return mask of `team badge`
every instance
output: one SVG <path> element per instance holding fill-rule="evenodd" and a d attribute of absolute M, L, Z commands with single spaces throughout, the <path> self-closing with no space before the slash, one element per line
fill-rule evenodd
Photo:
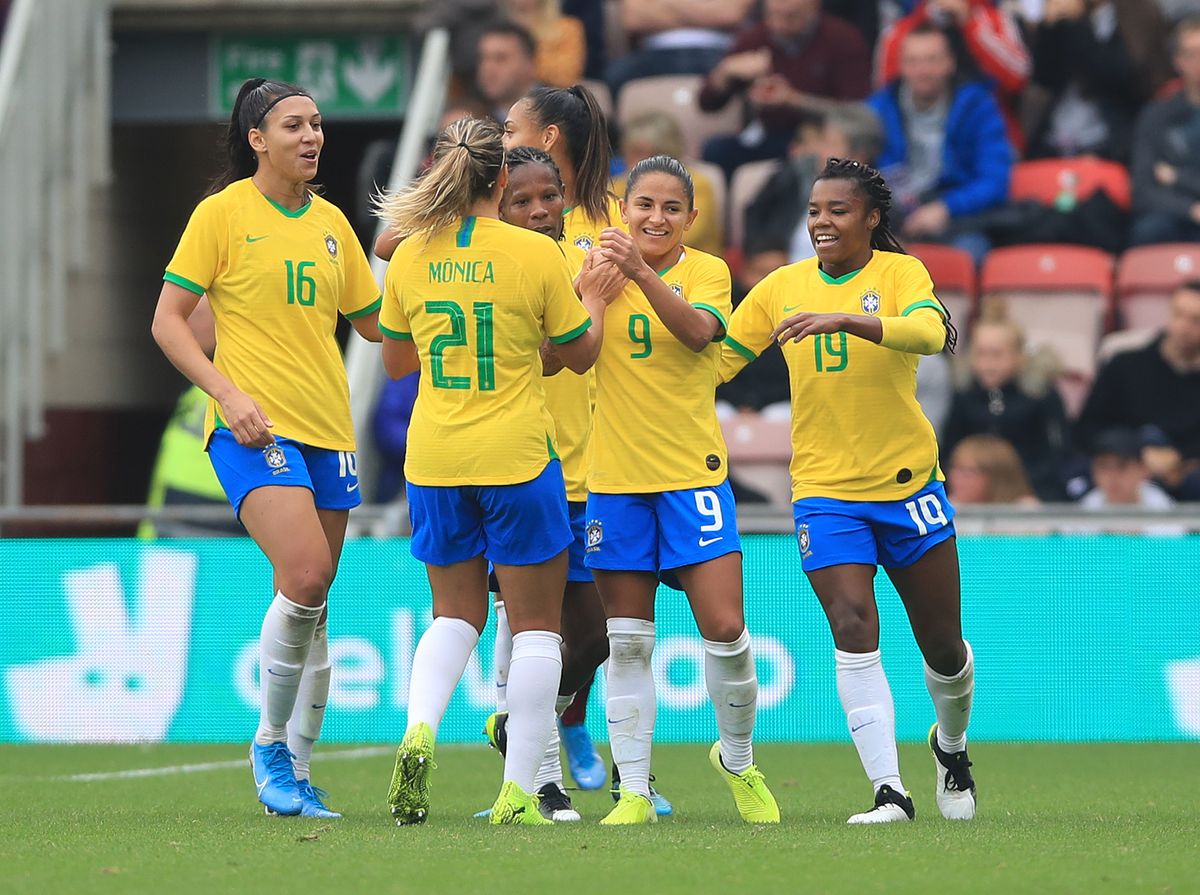
<path fill-rule="evenodd" d="M 574 241 L 574 245 L 585 252 L 588 252 L 593 246 L 593 242 L 587 235 L 577 237 Z"/>
<path fill-rule="evenodd" d="M 810 535 L 807 524 L 801 524 L 797 530 L 797 537 L 799 549 L 803 557 L 809 555 L 811 543 Z"/>
<path fill-rule="evenodd" d="M 337 241 L 333 235 L 327 234 L 325 237 L 325 245 L 329 254 L 332 259 L 336 259 L 338 255 L 338 245 Z"/>
<path fill-rule="evenodd" d="M 881 304 L 880 296 L 875 291 L 867 291 L 861 297 L 861 307 L 864 313 L 871 315 L 875 315 L 879 312 Z"/>
<path fill-rule="evenodd" d="M 284 466 L 286 462 L 286 458 L 284 452 L 278 445 L 272 444 L 263 451 L 267 465 L 274 469 L 278 469 Z"/>
<path fill-rule="evenodd" d="M 602 523 L 598 520 L 590 520 L 586 528 L 586 546 L 589 551 L 598 550 L 603 537 Z"/>
<path fill-rule="evenodd" d="M 669 287 L 674 294 L 681 297 L 683 296 L 683 286 L 679 283 L 671 283 Z"/>

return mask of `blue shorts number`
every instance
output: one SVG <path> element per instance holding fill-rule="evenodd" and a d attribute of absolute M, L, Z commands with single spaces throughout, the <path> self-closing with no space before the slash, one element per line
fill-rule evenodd
<path fill-rule="evenodd" d="M 701 532 L 721 531 L 723 527 L 723 514 L 718 496 L 713 490 L 701 490 L 694 493 L 697 511 L 702 516 L 712 520 L 712 521 L 699 527 Z"/>
<path fill-rule="evenodd" d="M 932 494 L 924 494 L 915 500 L 911 500 L 904 504 L 920 535 L 927 535 L 930 527 L 943 527 L 949 523 L 943 509 L 936 495 Z"/>

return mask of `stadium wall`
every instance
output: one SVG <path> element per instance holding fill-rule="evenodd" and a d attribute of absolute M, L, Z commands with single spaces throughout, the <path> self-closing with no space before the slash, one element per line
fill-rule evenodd
<path fill-rule="evenodd" d="M 0 594 L 6 617 L 0 628 L 0 741 L 241 741 L 251 736 L 257 717 L 257 636 L 271 581 L 269 566 L 249 540 L 160 541 L 0 539 Z M 1163 537 L 1094 535 L 961 537 L 965 619 L 979 669 L 972 737 L 995 740 L 1174 740 L 1200 738 L 1200 614 L 1196 610 L 1200 536 Z M 324 734 L 327 741 L 390 741 L 403 731 L 412 650 L 430 617 L 426 576 L 402 539 L 347 542 L 331 601 L 331 655 L 336 669 Z M 761 676 L 758 738 L 777 741 L 845 740 L 847 735 L 834 684 L 831 639 L 819 606 L 801 573 L 793 538 L 783 535 L 746 536 L 746 606 Z M 701 644 L 681 593 L 661 590 L 655 665 L 660 697 L 658 740 L 707 742 L 716 735 L 703 684 Z M 900 737 L 922 740 L 934 716 L 923 683 L 921 663 L 897 596 L 881 573 L 878 579 L 884 659 L 895 694 Z M 442 727 L 441 741 L 479 741 L 482 724 L 492 705 L 490 624 Z M 595 737 L 604 738 L 603 710 L 590 713 Z"/>

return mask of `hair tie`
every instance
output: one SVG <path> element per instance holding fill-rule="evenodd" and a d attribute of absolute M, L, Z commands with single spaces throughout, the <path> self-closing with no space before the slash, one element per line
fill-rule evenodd
<path fill-rule="evenodd" d="M 292 91 L 283 93 L 275 98 L 266 106 L 253 125 L 255 129 L 259 128 L 267 115 L 276 105 L 285 99 L 297 96 L 311 96 L 307 93 L 302 91 Z M 265 81 L 256 90 L 260 89 L 271 82 Z"/>
<path fill-rule="evenodd" d="M 464 141 L 460 140 L 456 145 L 459 147 L 464 148 L 470 151 L 469 145 Z"/>

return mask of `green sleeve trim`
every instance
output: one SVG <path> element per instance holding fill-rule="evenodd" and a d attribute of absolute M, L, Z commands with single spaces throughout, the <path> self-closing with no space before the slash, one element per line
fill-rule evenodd
<path fill-rule="evenodd" d="M 902 311 L 901 316 L 908 316 L 917 310 L 927 307 L 934 309 L 945 318 L 947 315 L 945 309 L 939 302 L 929 299 L 925 299 L 910 305 Z"/>
<path fill-rule="evenodd" d="M 377 326 L 383 335 L 394 340 L 407 341 L 412 341 L 413 338 L 411 333 L 397 331 L 389 329 L 381 324 Z"/>
<path fill-rule="evenodd" d="M 753 361 L 757 359 L 757 355 L 750 349 L 735 340 L 732 336 L 726 335 L 724 343 L 749 361 Z"/>
<path fill-rule="evenodd" d="M 562 344 L 571 341 L 580 336 L 589 329 L 592 324 L 590 317 L 579 326 L 562 335 L 550 337 L 550 341 L 555 344 Z"/>
<path fill-rule="evenodd" d="M 546 438 L 546 442 L 548 453 L 549 461 L 561 460 L 556 451 L 550 435 L 547 433 Z"/>
<path fill-rule="evenodd" d="M 348 320 L 354 320 L 371 314 L 380 310 L 382 306 L 382 296 L 378 296 L 377 299 L 367 306 L 359 310 L 342 315 Z"/>
<path fill-rule="evenodd" d="M 722 327 L 727 329 L 728 324 L 726 319 L 722 312 L 713 306 L 705 303 L 696 303 L 692 305 L 695 308 L 703 310 L 708 312 L 715 316 L 720 323 Z"/>
<path fill-rule="evenodd" d="M 199 296 L 205 295 L 206 289 L 198 284 L 188 279 L 168 271 L 164 273 L 163 279 Z"/>

